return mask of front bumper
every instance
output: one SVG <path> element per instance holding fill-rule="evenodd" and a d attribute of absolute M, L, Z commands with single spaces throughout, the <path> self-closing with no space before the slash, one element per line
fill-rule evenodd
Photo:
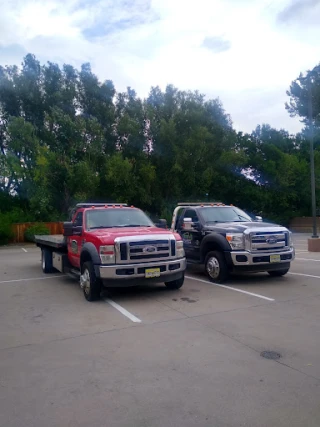
<path fill-rule="evenodd" d="M 266 265 L 270 266 L 289 263 L 294 260 L 295 256 L 295 251 L 294 247 L 289 250 L 278 252 L 272 252 L 274 253 L 266 252 L 253 253 L 246 251 L 236 251 L 230 252 L 232 263 L 235 267 L 242 266 L 261 266 Z M 280 256 L 280 259 L 276 260 L 274 256 Z"/>
<path fill-rule="evenodd" d="M 148 269 L 160 268 L 160 276 L 154 279 L 158 281 L 170 281 L 171 277 L 181 276 L 186 268 L 186 258 L 173 259 L 175 260 L 153 262 L 134 264 L 120 264 L 107 266 L 107 265 L 99 265 L 99 277 L 104 280 L 124 280 L 145 279 L 145 271 Z"/>

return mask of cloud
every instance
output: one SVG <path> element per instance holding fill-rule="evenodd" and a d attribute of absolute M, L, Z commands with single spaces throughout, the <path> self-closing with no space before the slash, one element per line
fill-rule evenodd
<path fill-rule="evenodd" d="M 202 46 L 216 53 L 224 52 L 230 49 L 231 45 L 230 41 L 224 39 L 220 37 L 206 37 L 203 41 Z"/>
<path fill-rule="evenodd" d="M 277 18 L 278 22 L 283 23 L 289 22 L 295 20 L 301 21 L 302 15 L 307 12 L 315 12 L 311 10 L 320 5 L 320 0 L 291 0 L 291 3 L 284 9 L 279 13 Z M 315 22 L 319 23 L 319 15 L 316 16 Z M 301 23 L 305 26 L 305 21 Z"/>
<path fill-rule="evenodd" d="M 268 122 L 272 125 L 297 130 L 296 122 L 290 118 L 284 107 L 287 98 L 285 92 L 300 72 L 312 68 L 320 58 L 319 40 L 320 36 L 320 26 L 313 26 L 312 30 L 294 26 L 275 25 L 277 17 L 289 7 L 290 0 L 198 0 L 110 0 L 7 0 L 2 5 L 0 17 L 0 64 L 20 64 L 26 52 L 34 53 L 41 62 L 69 63 L 79 68 L 83 62 L 90 62 L 93 70 L 101 80 L 112 79 L 118 90 L 125 90 L 127 86 L 133 87 L 140 96 L 146 96 L 152 84 L 164 88 L 169 82 L 182 89 L 198 89 L 209 98 L 219 96 L 238 130 L 250 131 L 259 122 Z M 315 8 L 304 9 L 303 15 L 309 20 Z"/>

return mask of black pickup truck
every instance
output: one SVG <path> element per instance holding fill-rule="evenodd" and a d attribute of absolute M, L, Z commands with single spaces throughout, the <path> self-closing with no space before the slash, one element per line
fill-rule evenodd
<path fill-rule="evenodd" d="M 180 234 L 183 240 L 187 263 L 204 264 L 206 273 L 211 281 L 220 283 L 226 280 L 230 273 L 245 272 L 251 273 L 256 272 L 267 272 L 272 276 L 283 276 L 290 270 L 290 263 L 294 260 L 295 252 L 292 241 L 292 234 L 286 227 L 263 222 L 259 216 L 253 219 L 240 209 L 232 205 L 228 206 L 222 203 L 179 203 L 174 212 L 171 226 L 171 230 Z"/>

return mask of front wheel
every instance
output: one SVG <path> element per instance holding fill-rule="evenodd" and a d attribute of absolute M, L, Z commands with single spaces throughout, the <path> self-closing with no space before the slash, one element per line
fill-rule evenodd
<path fill-rule="evenodd" d="M 184 282 L 184 275 L 179 279 L 168 282 L 165 283 L 166 287 L 169 289 L 173 290 L 178 289 L 182 287 Z"/>
<path fill-rule="evenodd" d="M 211 281 L 217 283 L 221 283 L 228 279 L 229 273 L 228 267 L 224 256 L 221 252 L 217 251 L 213 251 L 208 253 L 205 259 L 205 270 L 208 277 Z"/>
<path fill-rule="evenodd" d="M 87 301 L 92 302 L 100 299 L 100 296 L 102 287 L 102 283 L 100 279 L 96 276 L 93 265 L 91 261 L 87 261 L 82 265 L 81 272 L 80 281 L 80 285 L 83 290 L 84 295 Z"/>
<path fill-rule="evenodd" d="M 287 274 L 289 270 L 289 268 L 285 269 L 279 270 L 268 271 L 268 274 L 273 277 L 279 277 L 283 276 Z"/>

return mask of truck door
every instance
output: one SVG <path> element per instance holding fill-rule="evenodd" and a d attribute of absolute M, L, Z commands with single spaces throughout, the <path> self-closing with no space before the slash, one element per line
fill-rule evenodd
<path fill-rule="evenodd" d="M 200 261 L 200 245 L 202 237 L 201 232 L 201 225 L 195 209 L 186 209 L 183 214 L 180 218 L 178 222 L 177 231 L 181 236 L 184 243 L 184 247 L 187 259 L 196 261 Z M 191 219 L 190 227 L 186 228 L 184 226 L 184 218 Z"/>
<path fill-rule="evenodd" d="M 78 212 L 73 221 L 74 226 L 77 227 L 77 230 L 72 236 L 68 237 L 68 257 L 71 264 L 75 267 L 80 268 L 80 258 L 83 236 L 82 237 L 83 231 L 83 212 L 81 211 L 82 212 Z"/>

